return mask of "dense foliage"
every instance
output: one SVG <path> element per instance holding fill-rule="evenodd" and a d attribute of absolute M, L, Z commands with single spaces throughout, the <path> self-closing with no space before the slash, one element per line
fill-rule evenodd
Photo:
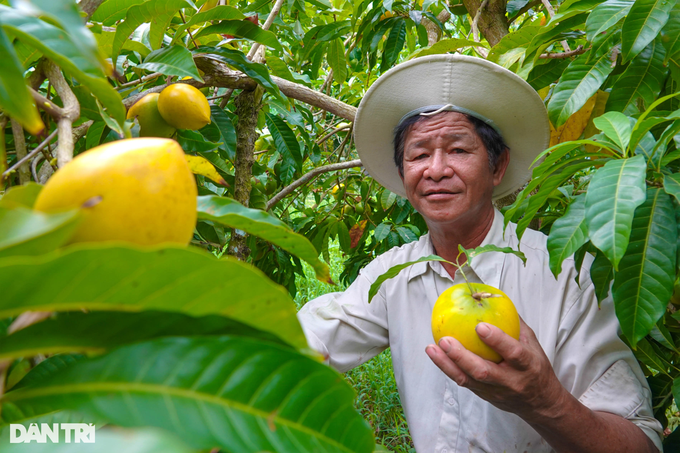
<path fill-rule="evenodd" d="M 623 331 L 649 378 L 657 417 L 668 427 L 667 410 L 680 396 L 678 295 L 674 294 L 680 263 L 678 224 L 680 208 L 678 83 L 680 79 L 680 5 L 668 0 L 465 1 L 273 0 L 82 0 L 78 6 L 71 0 L 0 1 L 0 108 L 0 169 L 6 194 L 0 203 L 0 287 L 12 289 L 0 302 L 6 328 L 25 310 L 55 313 L 48 320 L 0 338 L 0 369 L 6 377 L 2 420 L 28 420 L 55 409 L 80 410 L 117 424 L 129 426 L 157 425 L 193 439 L 191 449 L 218 446 L 228 451 L 362 451 L 373 446 L 359 429 L 339 447 L 332 423 L 309 430 L 310 416 L 266 417 L 278 403 L 234 386 L 233 398 L 211 395 L 230 410 L 219 414 L 190 393 L 193 382 L 223 381 L 227 371 L 217 366 L 202 375 L 208 355 L 231 348 L 245 359 L 245 375 L 263 386 L 290 375 L 331 380 L 324 419 L 361 424 L 352 411 L 331 412 L 336 396 L 345 408 L 351 396 L 333 373 L 300 352 L 304 344 L 290 298 L 272 280 L 294 294 L 306 260 L 321 280 L 328 280 L 329 245 L 336 240 L 346 259 L 340 280 L 350 283 L 364 264 L 391 247 L 412 241 L 427 231 L 422 218 L 406 200 L 380 187 L 362 171 L 352 144 L 352 119 L 363 93 L 377 77 L 401 61 L 435 53 L 458 52 L 491 60 L 521 75 L 544 97 L 553 129 L 551 148 L 534 170 L 534 179 L 515 199 L 501 202 L 507 219 L 548 233 L 552 269 L 556 274 L 566 256 L 596 255 L 591 274 L 601 298 L 611 290 Z M 80 214 L 75 211 L 57 217 L 36 215 L 30 209 L 41 184 L 76 154 L 106 142 L 140 134 L 138 122 L 126 119 L 126 111 L 145 94 L 161 91 L 168 83 L 187 83 L 201 89 L 211 102 L 211 123 L 198 131 L 178 130 L 174 137 L 190 157 L 199 187 L 199 218 L 193 242 L 194 247 L 167 250 L 170 261 L 155 251 L 142 251 L 121 246 L 64 246 Z M 154 419 L 161 403 L 241 428 L 264 443 L 234 446 L 181 418 Z M 129 388 L 117 386 L 119 404 L 103 408 L 96 391 L 55 392 L 68 380 L 108 390 L 114 376 L 100 370 L 116 366 L 115 383 L 143 384 L 161 397 L 147 404 L 128 396 Z M 168 385 L 152 373 L 135 376 L 142 362 L 153 368 L 174 359 L 187 370 Z M 270 357 L 273 350 L 285 350 L 276 366 L 256 357 Z M 154 269 L 139 281 L 130 263 Z M 35 398 L 29 389 L 42 384 L 48 397 Z M 102 326 L 116 326 L 121 335 L 102 335 Z M 145 282 L 148 293 L 129 288 L 130 282 Z M 314 401 L 300 401 L 296 409 L 313 411 Z M 62 411 L 47 415 L 65 420 L 78 416 Z M 271 393 L 295 392 L 293 381 Z M 151 295 L 165 292 L 173 293 L 172 302 Z M 167 284 L 174 279 L 185 285 L 181 292 Z M 80 273 L 87 264 L 95 267 L 93 276 Z M 280 304 L 272 311 L 256 298 Z"/>

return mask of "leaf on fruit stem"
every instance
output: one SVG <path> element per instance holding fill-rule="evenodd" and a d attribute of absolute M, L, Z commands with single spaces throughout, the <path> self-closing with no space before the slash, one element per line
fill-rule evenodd
<path fill-rule="evenodd" d="M 23 207 L 17 207 L 10 209 L 0 206 L 0 258 L 4 257 L 24 255 L 39 255 L 53 251 L 68 241 L 78 226 L 81 219 L 80 210 L 74 210 L 52 214 L 43 213 Z"/>
<path fill-rule="evenodd" d="M 567 209 L 564 215 L 553 223 L 548 237 L 547 246 L 550 258 L 549 263 L 552 272 L 556 279 L 562 270 L 562 262 L 567 258 L 572 255 L 582 246 L 587 242 L 587 229 L 585 219 L 585 194 L 581 194 L 574 199 Z"/>
<path fill-rule="evenodd" d="M 189 50 L 181 46 L 169 46 L 151 52 L 138 67 L 153 72 L 159 72 L 167 76 L 190 77 L 198 81 L 203 82 L 203 81 L 194 62 L 192 54 Z"/>

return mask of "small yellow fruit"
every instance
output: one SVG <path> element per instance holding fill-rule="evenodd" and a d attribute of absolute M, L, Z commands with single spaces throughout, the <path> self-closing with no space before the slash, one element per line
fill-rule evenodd
<path fill-rule="evenodd" d="M 159 93 L 149 93 L 136 102 L 129 110 L 127 114 L 127 119 L 137 118 L 140 126 L 139 137 L 160 137 L 169 138 L 175 133 L 176 129 L 165 121 L 158 111 L 158 103 Z"/>
<path fill-rule="evenodd" d="M 498 289 L 491 286 L 477 283 L 462 283 L 453 286 L 444 291 L 437 300 L 433 309 L 432 318 L 432 330 L 434 339 L 437 344 L 442 337 L 449 336 L 456 338 L 465 348 L 483 358 L 497 363 L 502 360 L 501 356 L 482 341 L 477 334 L 475 328 L 480 322 L 485 322 L 496 326 L 515 339 L 519 339 L 520 327 L 519 316 L 514 305 L 507 295 Z"/>
<path fill-rule="evenodd" d="M 255 142 L 254 144 L 254 148 L 256 151 L 260 151 L 266 148 L 268 144 L 264 137 L 260 136 Z"/>
<path fill-rule="evenodd" d="M 197 190 L 194 177 L 186 161 L 184 152 L 175 140 L 159 138 L 133 138 L 104 144 L 79 155 L 52 176 L 38 196 L 35 205 L 36 211 L 53 212 L 82 207 L 83 219 L 70 242 L 123 241 L 144 245 L 167 243 L 187 244 L 192 238 L 196 222 Z"/>
<path fill-rule="evenodd" d="M 331 191 L 333 195 L 339 195 L 340 191 L 344 188 L 344 184 L 342 182 L 341 184 L 333 186 L 332 190 Z"/>
<path fill-rule="evenodd" d="M 210 123 L 210 117 L 211 115 L 210 106 L 205 96 L 197 89 L 190 85 L 182 83 L 177 83 L 168 86 L 161 91 L 158 101 L 158 108 L 162 118 L 171 125 L 179 129 L 183 129 L 198 130 Z"/>

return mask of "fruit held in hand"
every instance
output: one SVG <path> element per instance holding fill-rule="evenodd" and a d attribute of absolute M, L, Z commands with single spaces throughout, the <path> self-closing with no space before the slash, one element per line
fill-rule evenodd
<path fill-rule="evenodd" d="M 143 245 L 152 245 L 162 243 L 174 243 L 187 244 L 192 238 L 196 222 L 197 190 L 194 177 L 186 161 L 184 152 L 175 140 L 159 138 L 136 138 L 112 142 L 94 148 L 79 155 L 55 173 L 48 181 L 36 200 L 35 209 L 44 212 L 53 212 L 82 207 L 83 220 L 69 242 L 116 241 L 125 241 Z"/>
<path fill-rule="evenodd" d="M 518 314 L 514 305 L 507 295 L 498 289 L 487 285 L 476 283 L 462 283 L 453 286 L 444 291 L 437 300 L 433 309 L 432 320 L 432 330 L 434 339 L 437 344 L 442 337 L 449 336 L 456 338 L 465 348 L 483 358 L 497 363 L 502 360 L 501 356 L 482 341 L 476 333 L 475 328 L 480 322 L 485 322 L 496 326 L 515 339 L 519 339 L 520 326 Z"/>
<path fill-rule="evenodd" d="M 168 138 L 172 136 L 176 129 L 165 121 L 158 110 L 158 105 L 159 93 L 149 93 L 134 104 L 129 110 L 127 114 L 128 119 L 136 118 L 140 126 L 139 137 L 161 137 Z"/>
<path fill-rule="evenodd" d="M 160 114 L 167 123 L 179 129 L 183 129 L 198 130 L 210 123 L 211 113 L 209 104 L 205 96 L 197 89 L 190 85 L 182 83 L 175 83 L 162 90 L 158 99 L 158 107 Z"/>

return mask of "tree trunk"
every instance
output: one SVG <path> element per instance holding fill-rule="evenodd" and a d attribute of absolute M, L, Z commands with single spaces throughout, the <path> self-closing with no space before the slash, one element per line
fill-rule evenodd
<path fill-rule="evenodd" d="M 235 127 L 237 135 L 237 141 L 236 156 L 234 164 L 235 168 L 234 199 L 247 207 L 249 203 L 251 188 L 252 167 L 254 162 L 254 144 L 258 136 L 256 128 L 264 89 L 258 84 L 255 89 L 250 91 L 243 90 L 234 100 L 238 117 L 238 121 Z M 228 246 L 227 253 L 243 261 L 249 257 L 250 251 L 246 244 L 247 234 L 240 230 L 234 229 Z"/>
<path fill-rule="evenodd" d="M 479 18 L 478 24 L 479 30 L 491 46 L 495 46 L 503 37 L 509 33 L 508 22 L 506 16 L 506 0 L 489 0 L 486 5 Z M 482 3 L 480 0 L 462 0 L 470 16 L 474 18 L 478 10 Z"/>

